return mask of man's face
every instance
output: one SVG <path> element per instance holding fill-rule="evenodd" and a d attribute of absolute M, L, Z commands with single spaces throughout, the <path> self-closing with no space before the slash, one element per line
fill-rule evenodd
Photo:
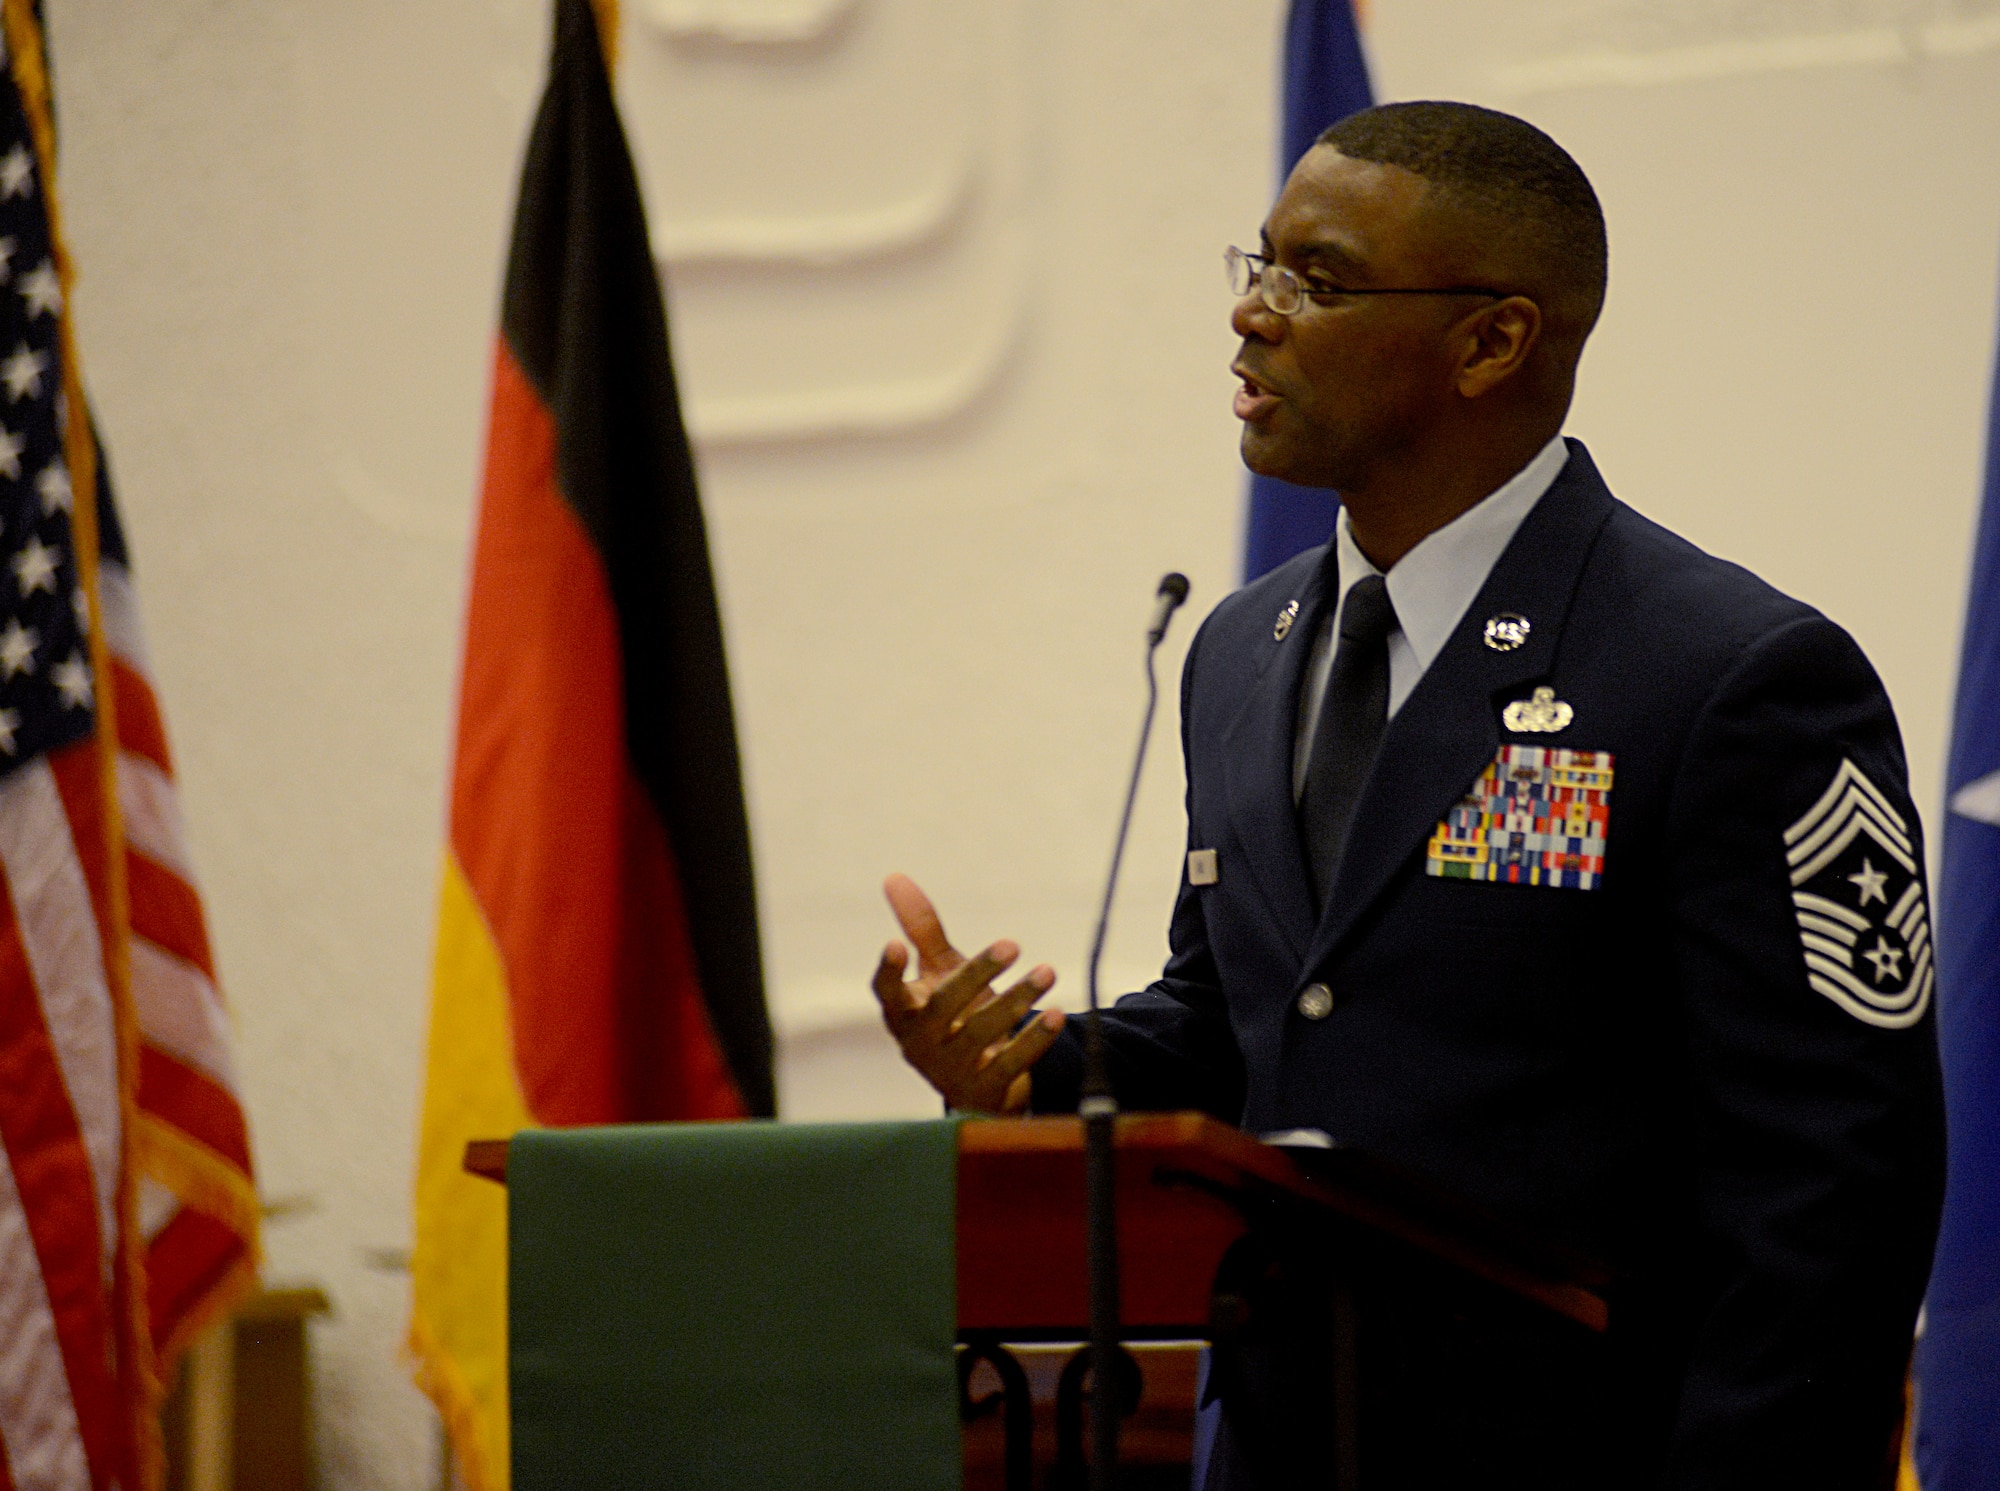
<path fill-rule="evenodd" d="M 1234 307 L 1232 326 L 1244 340 L 1233 370 L 1242 380 L 1234 410 L 1244 422 L 1241 450 L 1251 470 L 1304 485 L 1359 490 L 1376 462 L 1413 442 L 1442 415 L 1452 396 L 1453 360 L 1449 330 L 1473 308 L 1463 298 L 1399 295 L 1309 299 L 1290 317 L 1268 311 L 1254 288 Z M 1299 276 L 1308 290 L 1444 286 L 1462 282 L 1435 231 L 1426 232 L 1425 181 L 1402 168 L 1353 160 L 1321 145 L 1300 160 L 1266 222 L 1261 252 Z"/>

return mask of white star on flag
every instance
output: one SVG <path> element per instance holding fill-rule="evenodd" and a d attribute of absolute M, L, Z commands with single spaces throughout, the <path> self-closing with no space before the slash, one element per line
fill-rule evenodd
<path fill-rule="evenodd" d="M 33 160 L 25 144 L 16 143 L 12 150 L 0 159 L 0 201 L 29 194 L 32 188 Z"/>
<path fill-rule="evenodd" d="M 11 236 L 0 237 L 0 285 L 8 282 L 12 275 L 11 259 L 17 247 L 16 239 Z"/>
<path fill-rule="evenodd" d="M 0 473 L 11 479 L 18 480 L 21 474 L 21 457 L 25 448 L 25 437 L 0 427 Z"/>
<path fill-rule="evenodd" d="M 24 628 L 18 617 L 10 617 L 4 631 L 0 631 L 0 679 L 10 679 L 23 672 L 31 674 L 35 671 L 35 652 L 39 645 L 39 635 L 33 628 Z"/>
<path fill-rule="evenodd" d="M 66 706 L 73 708 L 88 708 L 92 702 L 92 688 L 89 670 L 80 651 L 73 651 L 70 656 L 52 670 L 51 677 Z"/>
<path fill-rule="evenodd" d="M 41 497 L 44 515 L 51 515 L 59 510 L 66 512 L 73 511 L 73 490 L 65 463 L 57 459 L 41 472 L 36 480 L 36 488 Z"/>
<path fill-rule="evenodd" d="M 20 280 L 16 289 L 23 299 L 28 317 L 44 314 L 59 314 L 62 308 L 62 295 L 59 277 L 51 261 L 46 259 Z"/>
<path fill-rule="evenodd" d="M 0 381 L 5 381 L 10 402 L 18 402 L 23 396 L 39 396 L 42 388 L 42 376 L 48 363 L 45 354 L 30 349 L 25 343 L 20 343 L 12 354 L 0 363 Z"/>
<path fill-rule="evenodd" d="M 0 751 L 10 756 L 16 753 L 15 736 L 20 724 L 20 716 L 18 711 L 11 709 L 0 709 Z"/>
<path fill-rule="evenodd" d="M 56 570 L 61 557 L 61 549 L 43 544 L 38 535 L 31 535 L 26 544 L 13 558 L 11 563 L 23 598 L 43 589 L 54 595 Z"/>
<path fill-rule="evenodd" d="M 78 627 L 87 637 L 90 630 L 90 608 L 88 596 L 83 588 L 80 586 L 72 590 L 72 607 Z"/>

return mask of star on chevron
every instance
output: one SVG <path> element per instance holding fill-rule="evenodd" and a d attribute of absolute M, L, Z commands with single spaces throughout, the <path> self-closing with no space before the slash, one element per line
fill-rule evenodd
<path fill-rule="evenodd" d="M 1879 900 L 1887 904 L 1886 889 L 1887 875 L 1874 869 L 1868 859 L 1864 857 L 1860 871 L 1844 878 L 1858 887 L 1860 893 L 1859 906 L 1864 908 L 1873 900 Z"/>
<path fill-rule="evenodd" d="M 54 596 L 56 590 L 56 570 L 61 558 L 61 548 L 44 545 L 38 535 L 31 535 L 27 542 L 11 561 L 21 596 L 25 598 L 39 590 L 46 590 Z"/>
<path fill-rule="evenodd" d="M 0 680 L 10 680 L 18 674 L 35 672 L 35 655 L 40 639 L 35 629 L 23 627 L 18 617 L 10 617 L 4 630 L 0 632 Z"/>
<path fill-rule="evenodd" d="M 17 196 L 26 196 L 32 191 L 33 159 L 25 143 L 17 143 L 5 156 L 0 158 L 0 202 Z"/>
<path fill-rule="evenodd" d="M 1875 966 L 1875 981 L 1879 983 L 1886 979 L 1900 978 L 1903 952 L 1899 949 L 1889 947 L 1879 933 L 1874 947 L 1861 955 Z"/>
<path fill-rule="evenodd" d="M 89 669 L 80 651 L 73 651 L 70 656 L 52 670 L 51 677 L 66 706 L 73 708 L 88 708 L 92 702 L 92 687 Z"/>
<path fill-rule="evenodd" d="M 20 343 L 14 352 L 0 363 L 0 381 L 5 382 L 10 402 L 17 402 L 24 397 L 38 397 L 42 390 L 42 378 L 47 366 L 46 354 L 31 349 L 24 343 Z"/>
<path fill-rule="evenodd" d="M 30 318 L 44 314 L 55 315 L 61 312 L 63 303 L 60 279 L 51 261 L 45 258 L 41 264 L 20 279 L 16 288 L 24 302 L 26 313 Z"/>
<path fill-rule="evenodd" d="M 45 515 L 51 515 L 58 511 L 73 512 L 73 489 L 65 463 L 57 459 L 39 474 L 36 480 L 36 489 L 42 499 L 42 508 Z"/>

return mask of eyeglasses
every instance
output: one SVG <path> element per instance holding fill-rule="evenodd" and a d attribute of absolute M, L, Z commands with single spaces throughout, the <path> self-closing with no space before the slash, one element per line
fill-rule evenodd
<path fill-rule="evenodd" d="M 1507 298 L 1507 293 L 1486 287 L 1468 286 L 1405 288 L 1368 287 L 1364 288 L 1309 289 L 1296 273 L 1267 259 L 1232 246 L 1225 250 L 1224 259 L 1231 289 L 1240 298 L 1256 289 L 1263 304 L 1272 312 L 1285 317 L 1297 313 L 1308 299 L 1323 301 L 1353 296 L 1388 295 L 1472 295 L 1500 299 Z"/>

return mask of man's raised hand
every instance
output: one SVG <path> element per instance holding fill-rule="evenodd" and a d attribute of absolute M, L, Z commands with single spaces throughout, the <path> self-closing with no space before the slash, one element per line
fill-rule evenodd
<path fill-rule="evenodd" d="M 952 1109 L 1016 1113 L 1026 1108 L 1030 1090 L 1029 1067 L 1052 1043 L 1064 1017 L 1048 1010 L 1016 1031 L 1015 1027 L 1055 982 L 1055 972 L 1043 964 L 1000 993 L 991 985 L 1020 955 L 1016 944 L 1002 939 L 968 960 L 949 943 L 932 903 L 913 881 L 898 873 L 884 882 L 886 895 L 904 933 L 917 952 L 917 977 L 905 980 L 910 954 L 900 942 L 889 943 L 872 979 L 887 1025 L 907 1060 L 941 1093 Z"/>

